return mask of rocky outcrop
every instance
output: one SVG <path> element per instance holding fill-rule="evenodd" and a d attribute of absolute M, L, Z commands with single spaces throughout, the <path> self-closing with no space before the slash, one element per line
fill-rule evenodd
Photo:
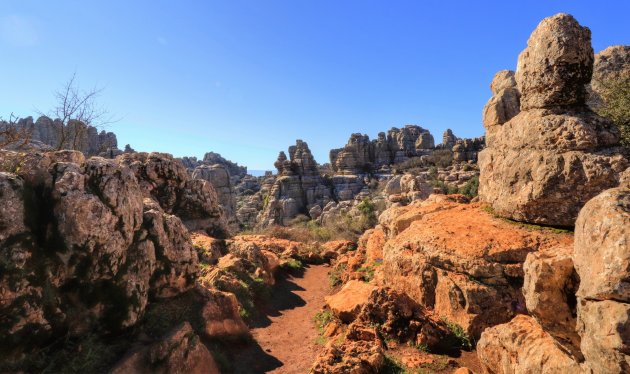
<path fill-rule="evenodd" d="M 181 161 L 187 169 L 191 170 L 191 171 L 200 166 L 206 165 L 207 166 L 217 165 L 221 165 L 227 169 L 230 175 L 237 178 L 241 178 L 247 175 L 247 166 L 241 166 L 236 163 L 226 159 L 219 154 L 214 152 L 209 152 L 204 155 L 203 160 L 199 160 L 195 157 L 185 157 L 181 158 Z"/>
<path fill-rule="evenodd" d="M 204 230 L 214 237 L 223 237 L 228 233 L 224 214 L 218 203 L 218 198 L 211 184 L 203 180 L 191 179 L 182 163 L 168 154 L 158 153 L 133 153 L 120 156 L 117 161 L 120 165 L 129 167 L 135 174 L 144 195 L 157 201 L 166 212 L 177 215 L 184 223 L 189 230 Z"/>
<path fill-rule="evenodd" d="M 3 316 L 0 320 L 0 332 L 4 350 L 22 352 L 46 344 L 60 336 L 76 337 L 96 329 L 102 332 L 116 332 L 134 325 L 143 314 L 149 300 L 174 296 L 192 288 L 197 274 L 198 259 L 185 224 L 199 226 L 203 220 L 213 232 L 220 224 L 219 209 L 211 186 L 204 182 L 190 180 L 182 166 L 167 155 L 155 154 L 126 155 L 114 160 L 94 157 L 86 160 L 81 152 L 21 153 L 2 151 L 0 155 L 0 206 L 0 243 L 3 268 L 0 274 L 1 293 L 0 309 Z"/>
<path fill-rule="evenodd" d="M 88 156 L 100 156 L 109 158 L 113 158 L 122 153 L 117 147 L 117 139 L 114 133 L 102 130 L 99 132 L 97 128 L 72 119 L 68 124 L 64 125 L 59 119 L 52 120 L 51 118 L 45 116 L 41 116 L 34 122 L 32 117 L 27 117 L 19 120 L 15 126 L 19 129 L 28 129 L 30 136 L 30 143 L 40 150 L 69 149 L 81 151 Z"/>
<path fill-rule="evenodd" d="M 504 70 L 495 74 L 490 87 L 493 95 L 486 105 L 483 110 L 483 124 L 486 131 L 485 139 L 488 146 L 492 144 L 497 128 L 510 120 L 520 112 L 520 93 L 518 90 L 514 72 L 510 70 Z"/>
<path fill-rule="evenodd" d="M 319 172 L 315 161 L 306 142 L 298 140 L 295 146 L 289 147 L 289 160 L 284 152 L 280 152 L 278 159 L 275 164 L 278 170 L 278 175 L 267 195 L 264 195 L 263 208 L 258 221 L 263 226 L 274 224 L 284 225 L 299 214 L 306 215 L 315 206 L 323 207 L 332 199 L 331 189 Z"/>
<path fill-rule="evenodd" d="M 575 249 L 573 255 L 576 270 L 581 280 L 577 294 L 578 300 L 578 332 L 581 337 L 581 350 L 585 359 L 585 366 L 595 373 L 615 373 L 626 372 L 630 370 L 630 303 L 629 265 L 630 261 L 630 181 L 626 181 L 619 187 L 605 191 L 587 203 L 580 213 L 576 222 L 575 239 Z"/>
<path fill-rule="evenodd" d="M 380 216 L 379 221 L 388 239 L 383 248 L 383 278 L 386 285 L 404 292 L 425 307 L 433 309 L 435 313 L 459 325 L 473 337 L 478 337 L 485 328 L 508 321 L 515 315 L 526 310 L 520 288 L 524 277 L 522 265 L 529 253 L 564 245 L 570 245 L 572 237 L 545 230 L 533 230 L 506 222 L 494 217 L 482 209 L 479 204 L 462 204 L 455 202 L 454 197 L 433 195 L 426 200 L 414 202 L 407 206 L 393 207 L 387 210 Z"/>
<path fill-rule="evenodd" d="M 519 55 L 516 79 L 520 93 L 520 112 L 504 124 L 487 116 L 489 146 L 479 154 L 480 176 L 479 195 L 482 200 L 491 204 L 497 214 L 515 220 L 555 226 L 573 226 L 580 208 L 590 199 L 600 192 L 618 184 L 618 174 L 629 165 L 619 146 L 619 131 L 612 123 L 592 112 L 586 105 L 586 91 L 584 87 L 590 81 L 593 65 L 593 54 L 590 42 L 590 29 L 580 26 L 571 15 L 559 14 L 542 21 L 530 37 L 527 48 Z"/>
<path fill-rule="evenodd" d="M 236 217 L 236 194 L 228 168 L 226 166 L 219 164 L 215 164 L 213 165 L 202 165 L 195 168 L 192 173 L 192 178 L 197 179 L 205 180 L 211 183 L 216 192 L 219 203 L 223 209 L 225 216 L 228 220 L 234 220 Z"/>
<path fill-rule="evenodd" d="M 562 373 L 580 373 L 581 369 L 578 363 L 565 351 L 558 346 L 553 338 L 542 329 L 533 318 L 520 314 L 507 324 L 492 327 L 484 331 L 477 345 L 477 354 L 487 373 L 539 373 L 543 374 Z"/>
<path fill-rule="evenodd" d="M 336 317 L 346 323 L 352 322 L 358 315 L 362 308 L 368 301 L 369 296 L 375 288 L 375 286 L 356 280 L 351 280 L 344 285 L 343 288 L 333 295 L 326 297 L 326 303 Z"/>
<path fill-rule="evenodd" d="M 219 374 L 220 372 L 214 359 L 206 347 L 202 344 L 189 323 L 185 322 L 176 328 L 160 341 L 131 353 L 121 360 L 112 370 L 111 374 L 139 374 L 143 373 L 176 374 Z"/>
<path fill-rule="evenodd" d="M 352 175 L 370 173 L 383 167 L 402 162 L 408 158 L 428 154 L 435 146 L 433 137 L 427 129 L 414 125 L 408 125 L 400 129 L 393 127 L 386 133 L 379 133 L 377 139 L 370 140 L 368 136 L 356 133 L 351 136 L 344 148 L 330 150 L 330 164 L 334 171 L 343 175 Z"/>
<path fill-rule="evenodd" d="M 574 269 L 572 258 L 573 248 L 569 246 L 561 246 L 530 253 L 523 266 L 525 275 L 524 277 L 523 292 L 527 309 L 544 331 L 551 335 L 557 343 L 572 354 L 575 359 L 582 361 L 582 356 L 580 349 L 580 337 L 577 333 L 576 326 L 577 303 L 575 294 L 580 281 L 578 276 Z"/>

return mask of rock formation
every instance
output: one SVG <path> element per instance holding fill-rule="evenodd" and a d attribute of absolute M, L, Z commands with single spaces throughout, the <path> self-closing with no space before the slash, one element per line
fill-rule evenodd
<path fill-rule="evenodd" d="M 229 170 L 225 165 L 219 164 L 215 164 L 213 165 L 200 165 L 195 168 L 192 173 L 192 178 L 197 179 L 205 180 L 211 183 L 216 191 L 219 203 L 223 209 L 225 215 L 228 220 L 236 218 L 236 194 L 235 189 L 232 183 L 232 179 Z"/>
<path fill-rule="evenodd" d="M 21 119 L 17 122 L 17 128 L 28 128 L 31 135 L 31 143 L 35 148 L 43 150 L 62 149 L 71 149 L 80 151 L 89 156 L 99 155 L 103 157 L 112 158 L 122 153 L 117 147 L 117 139 L 114 133 L 102 130 L 99 132 L 97 128 L 78 121 L 70 121 L 67 125 L 63 125 L 60 119 L 53 120 L 45 116 L 41 116 L 34 122 L 32 117 L 28 117 Z"/>
<path fill-rule="evenodd" d="M 586 85 L 590 82 L 593 66 L 593 53 L 590 42 L 590 29 L 580 26 L 571 15 L 559 14 L 542 21 L 531 35 L 527 48 L 519 55 L 516 79 L 520 93 L 520 112 L 508 121 L 503 123 L 513 112 L 514 92 L 508 94 L 509 87 L 499 91 L 486 107 L 484 123 L 488 132 L 488 147 L 478 155 L 481 172 L 479 194 L 481 199 L 491 204 L 497 214 L 516 220 L 548 225 L 573 226 L 580 208 L 591 198 L 600 192 L 617 184 L 619 173 L 625 169 L 628 163 L 619 146 L 619 131 L 611 122 L 597 115 L 586 106 Z M 512 85 L 496 83 L 497 88 Z"/>
<path fill-rule="evenodd" d="M 514 72 L 510 70 L 504 70 L 495 74 L 490 87 L 493 95 L 486 105 L 483 110 L 483 124 L 486 130 L 485 140 L 487 145 L 490 146 L 494 140 L 495 131 L 501 128 L 499 127 L 507 122 L 520 112 L 520 93 L 517 87 Z"/>
<path fill-rule="evenodd" d="M 433 136 L 427 130 L 415 125 L 407 125 L 401 129 L 391 128 L 387 134 L 379 133 L 377 138 L 371 141 L 367 135 L 358 134 L 352 134 L 347 144 L 342 149 L 334 149 L 330 151 L 330 160 L 331 166 L 336 173 L 351 175 L 369 173 L 389 165 L 402 162 L 408 158 L 426 154 L 435 147 Z"/>
<path fill-rule="evenodd" d="M 210 166 L 218 164 L 224 166 L 228 171 L 232 177 L 236 177 L 240 178 L 247 175 L 247 167 L 238 165 L 238 164 L 226 159 L 219 154 L 214 152 L 209 152 L 204 155 L 203 160 L 199 160 L 195 157 L 183 157 L 181 160 L 184 165 L 187 169 L 192 170 L 199 166 L 206 165 Z"/>
<path fill-rule="evenodd" d="M 10 318 L 0 318 L 0 331 L 4 354 L 11 352 L 26 352 L 61 336 L 77 337 L 96 329 L 105 333 L 113 333 L 134 325 L 142 315 L 149 300 L 174 296 L 192 288 L 196 277 L 198 258 L 185 225 L 218 233 L 224 229 L 214 190 L 207 182 L 190 180 L 183 166 L 165 154 L 128 154 L 113 160 L 95 157 L 86 159 L 81 152 L 21 153 L 1 150 L 0 157 L 0 229 L 0 244 L 3 268 L 0 277 L 2 293 L 0 305 L 1 314 Z"/>
<path fill-rule="evenodd" d="M 432 195 L 427 200 L 414 202 L 407 206 L 393 207 L 381 214 L 379 222 L 388 240 L 383 246 L 383 278 L 388 286 L 404 292 L 425 307 L 433 309 L 437 314 L 460 325 L 473 337 L 478 337 L 485 328 L 508 321 L 516 314 L 524 311 L 524 302 L 519 285 L 523 279 L 522 265 L 529 253 L 572 243 L 570 236 L 543 231 L 532 231 L 502 221 L 482 210 L 478 204 L 462 204 L 455 202 L 457 196 Z"/>
<path fill-rule="evenodd" d="M 296 145 L 289 148 L 289 160 L 284 152 L 280 152 L 277 160 L 274 164 L 278 170 L 278 176 L 268 194 L 264 198 L 263 210 L 260 214 L 259 221 L 263 226 L 274 224 L 285 225 L 290 220 L 300 214 L 306 215 L 314 206 L 324 206 L 332 199 L 331 188 L 320 175 L 315 161 L 306 142 L 297 139 Z"/>

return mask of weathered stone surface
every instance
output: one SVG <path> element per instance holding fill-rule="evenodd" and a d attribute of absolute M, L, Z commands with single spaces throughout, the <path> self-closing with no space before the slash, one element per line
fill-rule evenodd
<path fill-rule="evenodd" d="M 228 231 L 226 226 L 225 217 L 219 205 L 216 193 L 209 182 L 197 179 L 191 179 L 182 163 L 168 154 L 156 153 L 135 153 L 119 156 L 116 161 L 122 166 L 127 166 L 135 173 L 145 197 L 150 197 L 158 202 L 165 212 L 178 215 L 190 230 L 196 230 L 203 229 L 213 236 L 218 237 L 224 237 Z"/>
<path fill-rule="evenodd" d="M 78 121 L 71 120 L 65 127 L 59 119 L 53 120 L 46 116 L 41 116 L 35 122 L 31 116 L 18 120 L 17 125 L 17 129 L 27 129 L 30 133 L 30 138 L 31 148 L 35 148 L 44 151 L 59 149 L 68 149 L 77 150 L 89 156 L 100 156 L 109 158 L 113 158 L 122 153 L 117 147 L 117 139 L 114 133 L 102 130 L 99 132 L 97 128 Z"/>
<path fill-rule="evenodd" d="M 600 108 L 603 103 L 601 95 L 609 84 L 615 81 L 630 80 L 630 46 L 624 45 L 617 45 L 608 47 L 595 55 L 595 60 L 593 70 L 593 76 L 590 86 L 588 104 L 592 109 L 596 110 Z"/>
<path fill-rule="evenodd" d="M 516 81 L 514 76 L 514 72 L 510 70 L 504 70 L 496 73 L 490 86 L 493 95 L 486 105 L 483 110 L 483 124 L 486 131 L 486 144 L 490 145 L 494 140 L 496 127 L 506 123 L 520 112 L 520 93 L 516 85 Z"/>
<path fill-rule="evenodd" d="M 572 238 L 568 235 L 557 234 L 543 230 L 532 230 L 502 221 L 482 210 L 478 204 L 460 204 L 450 201 L 445 197 L 431 197 L 424 202 L 415 202 L 405 207 L 390 208 L 382 214 L 379 221 L 389 238 L 383 249 L 383 275 L 390 287 L 403 291 L 424 306 L 432 309 L 439 315 L 459 324 L 473 336 L 477 337 L 487 327 L 506 322 L 517 313 L 524 311 L 524 302 L 518 285 L 523 276 L 522 265 L 528 253 L 561 245 L 570 245 Z"/>
<path fill-rule="evenodd" d="M 581 360 L 582 356 L 580 352 L 580 338 L 577 333 L 576 326 L 577 301 L 575 295 L 579 282 L 579 278 L 574 270 L 572 256 L 573 248 L 569 246 L 552 248 L 528 254 L 523 267 L 525 273 L 523 291 L 527 308 L 543 329 L 573 354 L 576 359 Z M 576 245 L 580 242 L 576 241 Z"/>
<path fill-rule="evenodd" d="M 585 105 L 584 85 L 590 81 L 593 61 L 589 30 L 582 27 L 570 15 L 560 14 L 542 21 L 530 38 L 527 49 L 520 56 L 516 77 L 521 95 L 521 112 L 505 123 L 488 118 L 488 147 L 479 154 L 480 175 L 479 192 L 480 199 L 491 204 L 497 214 L 512 219 L 546 225 L 573 226 L 580 208 L 590 199 L 605 189 L 613 187 L 618 183 L 619 173 L 627 168 L 628 162 L 619 146 L 619 131 L 611 122 L 593 113 Z"/>
<path fill-rule="evenodd" d="M 191 289 L 197 272 L 197 255 L 192 245 L 188 231 L 179 217 L 168 212 L 179 211 L 169 198 L 170 194 L 186 199 L 182 194 L 189 186 L 187 177 L 178 185 L 156 191 L 143 191 L 143 187 L 156 187 L 150 177 L 116 160 L 93 158 L 86 160 L 80 152 L 22 153 L 2 151 L 0 155 L 0 197 L 2 209 L 0 216 L 0 262 L 6 265 L 0 275 L 1 313 L 12 318 L 0 319 L 0 333 L 4 349 L 17 351 L 41 345 L 63 334 L 78 336 L 96 328 L 106 332 L 116 332 L 135 324 L 142 315 L 150 297 L 169 297 Z M 211 210 L 217 210 L 216 197 L 202 195 L 205 190 L 198 190 L 198 197 Z M 170 163 L 170 158 L 154 154 L 152 162 L 163 165 Z M 10 222 L 9 213 L 13 218 L 22 217 L 22 222 Z"/>
<path fill-rule="evenodd" d="M 192 178 L 205 180 L 211 183 L 217 194 L 218 201 L 222 208 L 225 215 L 228 220 L 234 220 L 236 211 L 236 193 L 230 175 L 229 170 L 226 166 L 219 164 L 215 164 L 213 165 L 203 165 L 195 168 L 192 173 Z"/>
<path fill-rule="evenodd" d="M 349 327 L 340 345 L 333 343 L 326 346 L 317 359 L 311 371 L 314 374 L 331 374 L 342 373 L 373 374 L 380 373 L 383 367 L 385 360 L 383 345 L 375 329 L 354 324 Z"/>
<path fill-rule="evenodd" d="M 352 322 L 358 315 L 362 307 L 367 303 L 371 293 L 375 288 L 375 286 L 360 281 L 352 280 L 347 283 L 336 294 L 325 297 L 326 303 L 333 313 L 342 321 L 348 323 Z"/>
<path fill-rule="evenodd" d="M 146 373 L 169 374 L 219 374 L 220 372 L 214 359 L 206 347 L 201 343 L 199 338 L 194 332 L 189 323 L 185 322 L 176 328 L 160 341 L 129 354 L 112 369 L 111 374 L 142 374 Z"/>
<path fill-rule="evenodd" d="M 543 374 L 568 373 L 581 373 L 580 366 L 564 351 L 558 347 L 553 338 L 542 329 L 533 318 L 523 315 L 519 315 L 508 323 L 492 327 L 485 330 L 477 344 L 477 354 L 486 372 L 496 374 L 514 374 L 537 373 Z"/>
<path fill-rule="evenodd" d="M 442 348 L 452 348 L 447 346 L 451 332 L 443 321 L 431 317 L 425 308 L 420 305 L 404 293 L 385 287 L 372 290 L 367 301 L 363 306 L 357 318 L 357 323 L 367 326 L 378 325 L 380 333 L 387 338 L 400 342 L 409 342 L 418 346 L 425 346 L 431 349 Z"/>
<path fill-rule="evenodd" d="M 296 145 L 289 148 L 289 161 L 283 151 L 275 164 L 278 169 L 278 177 L 273 183 L 269 191 L 263 195 L 263 210 L 258 217 L 259 225 L 266 226 L 274 224 L 285 225 L 299 214 L 305 215 L 316 205 L 323 207 L 331 200 L 331 190 L 319 173 L 316 163 L 308 147 L 307 143 L 301 140 L 297 140 Z"/>
<path fill-rule="evenodd" d="M 626 373 L 630 371 L 630 304 L 610 300 L 596 301 L 581 299 L 578 305 L 578 331 L 581 337 L 581 350 L 586 360 L 584 366 L 595 374 L 614 373 Z"/>
<path fill-rule="evenodd" d="M 249 330 L 239 314 L 239 304 L 234 294 L 220 291 L 198 285 L 196 291 L 202 296 L 203 304 L 201 309 L 200 320 L 204 322 L 204 335 L 209 338 L 236 340 L 245 338 L 250 335 Z"/>
<path fill-rule="evenodd" d="M 611 299 L 630 303 L 630 186 L 624 186 L 607 190 L 603 192 L 588 202 L 581 211 L 576 222 L 575 237 L 575 248 L 573 256 L 575 267 L 581 279 L 578 295 L 582 299 L 603 300 Z"/>
<path fill-rule="evenodd" d="M 630 371 L 630 283 L 628 282 L 630 261 L 630 180 L 626 179 L 627 170 L 620 187 L 606 190 L 588 202 L 581 211 L 576 222 L 575 237 L 575 246 L 573 256 L 576 270 L 580 278 L 580 285 L 577 293 L 578 299 L 578 332 L 581 337 L 581 350 L 585 359 L 584 366 L 594 373 L 620 373 Z"/>
<path fill-rule="evenodd" d="M 586 94 L 585 85 L 590 82 L 592 73 L 594 57 L 593 50 L 591 46 L 591 33 L 589 29 L 580 25 L 571 15 L 560 13 L 554 16 L 546 18 L 540 23 L 529 38 L 527 48 L 519 55 L 516 78 L 521 96 L 521 110 L 559 106 L 573 106 L 585 104 Z"/>

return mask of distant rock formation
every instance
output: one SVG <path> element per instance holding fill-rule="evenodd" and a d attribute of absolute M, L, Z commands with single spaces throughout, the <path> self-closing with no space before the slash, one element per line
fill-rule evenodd
<path fill-rule="evenodd" d="M 427 129 L 414 125 L 407 125 L 401 129 L 391 128 L 386 134 L 383 132 L 379 133 L 377 139 L 372 140 L 366 135 L 356 133 L 352 134 L 348 142 L 343 148 L 330 150 L 330 165 L 335 174 L 342 175 L 356 175 L 379 172 L 379 171 L 388 172 L 390 167 L 403 162 L 413 157 L 419 157 L 431 155 L 437 149 L 442 149 L 454 152 L 454 159 L 459 162 L 476 161 L 478 152 L 484 148 L 484 138 L 466 139 L 458 139 L 449 128 L 445 131 L 442 144 L 436 145 L 433 137 Z"/>
<path fill-rule="evenodd" d="M 192 179 L 200 179 L 208 181 L 212 184 L 217 194 L 220 204 L 223 209 L 225 214 L 228 219 L 234 218 L 236 209 L 236 195 L 229 170 L 224 164 L 215 164 L 211 165 L 202 165 L 198 166 L 192 171 Z"/>
<path fill-rule="evenodd" d="M 426 154 L 435 147 L 433 136 L 427 130 L 415 125 L 407 125 L 401 129 L 391 128 L 386 135 L 382 132 L 378 134 L 378 138 L 371 141 L 368 136 L 356 133 L 351 136 L 344 148 L 330 150 L 330 163 L 333 170 L 338 173 L 351 175 L 371 172 L 382 167 L 402 162 L 408 158 Z"/>
<path fill-rule="evenodd" d="M 17 124 L 17 128 L 28 128 L 31 133 L 31 142 L 34 147 L 42 150 L 65 149 L 71 149 L 80 151 L 89 156 L 99 155 L 103 157 L 112 158 L 122 153 L 117 147 L 117 139 L 114 133 L 102 130 L 99 132 L 97 128 L 93 126 L 86 125 L 78 121 L 71 121 L 65 127 L 59 119 L 54 120 L 45 116 L 41 116 L 34 122 L 31 116 L 20 119 Z"/>
<path fill-rule="evenodd" d="M 586 84 L 590 83 L 593 66 L 593 53 L 590 42 L 590 29 L 580 26 L 571 15 L 559 14 L 542 21 L 531 35 L 527 48 L 519 55 L 516 79 L 520 93 L 520 112 L 506 122 L 500 124 L 514 113 L 513 107 L 516 93 L 511 92 L 512 82 L 506 73 L 507 84 L 496 83 L 497 92 L 486 107 L 484 121 L 488 134 L 488 147 L 479 154 L 480 176 L 479 194 L 481 199 L 491 204 L 497 214 L 512 219 L 546 225 L 573 226 L 579 210 L 590 199 L 603 190 L 617 185 L 620 173 L 629 165 L 619 146 L 619 132 L 615 125 L 591 111 L 586 105 Z"/>
<path fill-rule="evenodd" d="M 333 199 L 330 186 L 319 173 L 316 163 L 306 142 L 297 139 L 295 146 L 289 147 L 289 158 L 281 151 L 275 164 L 278 171 L 278 176 L 268 194 L 264 196 L 263 210 L 260 214 L 259 221 L 263 226 L 271 224 L 285 224 L 299 214 L 307 215 L 310 209 L 317 205 L 321 207 Z"/>
<path fill-rule="evenodd" d="M 238 164 L 226 159 L 219 154 L 214 152 L 209 152 L 204 155 L 203 160 L 197 160 L 197 157 L 183 157 L 181 160 L 184 165 L 187 168 L 192 170 L 199 166 L 204 165 L 209 165 L 209 166 L 218 164 L 224 166 L 232 177 L 244 177 L 247 173 L 247 167 L 238 165 Z"/>

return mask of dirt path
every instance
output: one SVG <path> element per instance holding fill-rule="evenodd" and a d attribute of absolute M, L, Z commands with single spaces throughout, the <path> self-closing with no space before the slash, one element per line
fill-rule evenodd
<path fill-rule="evenodd" d="M 322 265 L 307 267 L 302 275 L 290 276 L 279 280 L 273 288 L 271 298 L 261 312 L 261 316 L 253 322 L 252 334 L 256 341 L 242 348 L 234 355 L 232 364 L 235 373 L 307 373 L 322 346 L 315 344 L 318 334 L 313 321 L 313 317 L 324 305 L 324 297 L 329 294 L 330 290 L 327 274 L 330 268 Z"/>

